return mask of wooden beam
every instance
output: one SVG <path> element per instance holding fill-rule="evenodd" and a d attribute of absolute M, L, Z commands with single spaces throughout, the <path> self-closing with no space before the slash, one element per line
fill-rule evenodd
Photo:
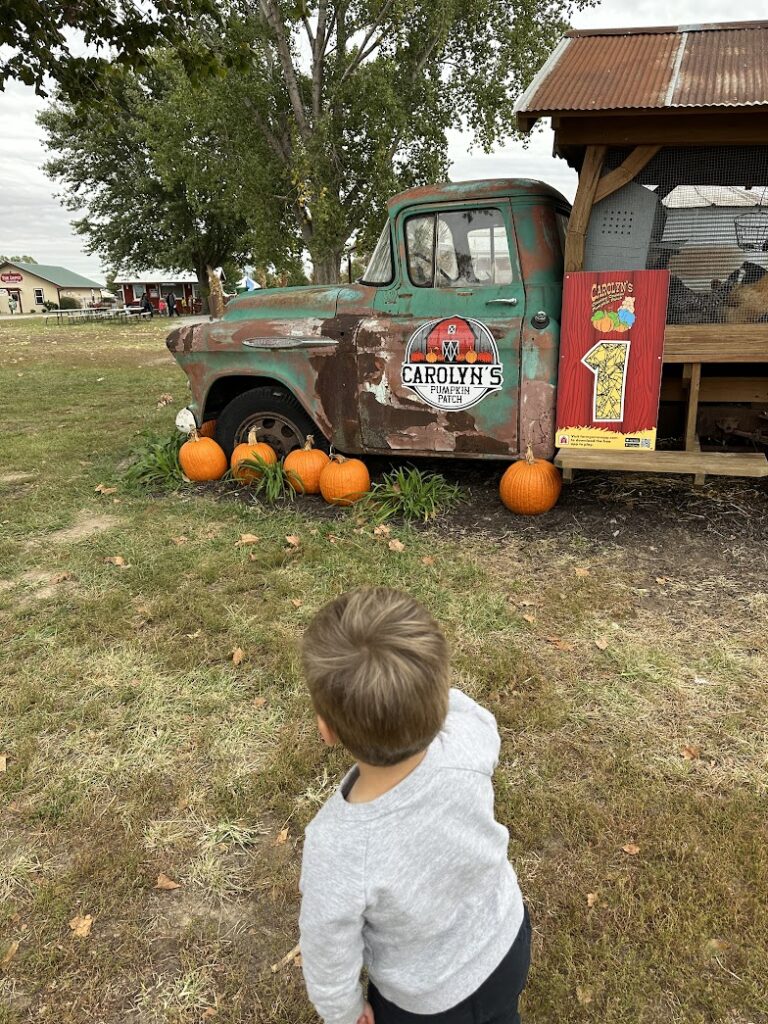
<path fill-rule="evenodd" d="M 579 176 L 579 182 L 567 229 L 565 247 L 565 272 L 580 271 L 583 267 L 586 233 L 597 187 L 599 181 L 607 147 L 603 145 L 589 145 L 586 151 L 584 160 Z"/>
<path fill-rule="evenodd" d="M 646 166 L 661 149 L 661 145 L 642 145 L 635 148 L 627 157 L 620 166 L 602 177 L 599 181 L 593 201 L 595 204 L 617 191 L 626 184 L 633 180 L 636 175 Z"/>
<path fill-rule="evenodd" d="M 697 474 L 759 478 L 768 477 L 768 459 L 760 453 L 712 453 L 692 451 L 658 451 L 584 450 L 563 448 L 559 451 L 554 461 L 562 469 L 585 469 L 621 471 L 625 472 Z"/>
<path fill-rule="evenodd" d="M 685 447 L 687 451 L 695 450 L 697 445 L 696 424 L 697 420 L 700 384 L 701 380 L 701 363 L 696 362 L 691 365 L 691 374 L 688 392 L 685 439 Z"/>
<path fill-rule="evenodd" d="M 764 403 L 768 404 L 768 377 L 761 376 L 757 377 L 702 377 L 699 394 L 699 403 L 721 403 L 738 402 L 759 404 Z M 681 380 L 662 380 L 661 401 L 682 402 L 686 396 L 686 390 Z"/>
<path fill-rule="evenodd" d="M 735 363 L 768 362 L 768 324 L 708 324 L 704 325 L 667 325 L 665 332 L 663 362 L 668 363 L 689 363 L 700 362 Z"/>
<path fill-rule="evenodd" d="M 733 108 L 722 108 L 725 113 L 719 116 L 712 110 L 696 114 L 642 114 L 635 111 L 631 117 L 626 111 L 620 116 L 590 114 L 583 116 L 574 115 L 562 116 L 555 134 L 555 146 L 583 146 L 593 144 L 602 144 L 623 146 L 649 144 L 686 145 L 741 145 L 764 144 L 768 130 L 768 108 L 763 107 L 748 114 L 736 112 Z"/>

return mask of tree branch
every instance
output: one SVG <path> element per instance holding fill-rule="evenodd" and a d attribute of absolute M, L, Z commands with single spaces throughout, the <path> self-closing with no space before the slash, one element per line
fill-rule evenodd
<path fill-rule="evenodd" d="M 326 34 L 327 0 L 319 0 L 317 30 L 313 46 L 312 87 L 312 104 L 314 125 L 316 128 L 320 120 L 324 66 L 324 57 Z"/>
<path fill-rule="evenodd" d="M 286 166 L 290 166 L 292 152 L 289 139 L 285 137 L 281 138 L 275 135 L 268 123 L 255 103 L 246 95 L 244 99 L 259 129 L 270 147 L 280 161 Z"/>
<path fill-rule="evenodd" d="M 379 13 L 370 26 L 359 47 L 356 55 L 341 77 L 340 85 L 359 67 L 363 60 L 379 47 L 384 40 L 386 33 L 382 32 L 377 39 L 370 43 L 377 29 L 382 25 L 384 18 L 393 4 L 394 0 L 384 0 Z"/>
<path fill-rule="evenodd" d="M 293 63 L 289 45 L 285 32 L 281 14 L 273 0 L 260 0 L 260 9 L 274 35 L 275 42 L 283 73 L 284 80 L 298 128 L 304 138 L 308 136 L 308 127 L 297 75 Z"/>

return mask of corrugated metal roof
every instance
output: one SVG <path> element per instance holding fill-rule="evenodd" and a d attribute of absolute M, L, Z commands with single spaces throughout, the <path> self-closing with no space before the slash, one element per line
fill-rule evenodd
<path fill-rule="evenodd" d="M 153 268 L 133 274 L 127 273 L 118 274 L 114 280 L 116 285 L 133 284 L 159 284 L 164 285 L 188 283 L 199 283 L 197 275 L 188 271 L 170 272 L 164 269 Z"/>
<path fill-rule="evenodd" d="M 748 189 L 744 187 L 734 186 L 681 185 L 674 188 L 662 201 L 664 206 L 671 209 L 714 207 L 723 207 L 727 208 L 768 206 L 768 187 Z"/>
<path fill-rule="evenodd" d="M 16 262 L 8 262 L 8 264 L 60 287 L 97 289 L 104 287 L 100 284 L 59 266 Z"/>
<path fill-rule="evenodd" d="M 734 23 L 726 25 L 687 25 L 667 28 L 581 31 L 568 32 L 552 58 L 546 63 L 516 105 L 516 114 L 542 115 L 571 111 L 614 111 L 638 109 L 671 109 L 703 107 L 768 105 L 768 21 Z"/>

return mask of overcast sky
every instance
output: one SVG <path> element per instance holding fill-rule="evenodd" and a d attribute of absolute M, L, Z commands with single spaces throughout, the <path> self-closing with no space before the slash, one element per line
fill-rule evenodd
<path fill-rule="evenodd" d="M 0 96 L 0 185 L 4 204 L 0 220 L 0 254 L 30 254 L 41 263 L 61 265 L 97 280 L 103 280 L 104 271 L 98 258 L 84 253 L 81 239 L 74 235 L 69 225 L 72 215 L 61 206 L 55 196 L 55 186 L 43 174 L 41 166 L 46 156 L 34 117 L 44 104 L 30 88 L 12 82 Z M 471 150 L 472 138 L 455 132 L 450 138 L 450 152 L 453 162 L 451 176 L 454 180 L 499 177 L 524 177 L 544 179 L 572 198 L 575 188 L 575 175 L 563 162 L 552 157 L 552 133 L 547 130 L 535 134 L 526 149 L 517 142 L 500 148 L 490 155 Z M 737 6 L 727 0 L 680 0 L 674 5 L 663 0 L 605 0 L 595 8 L 576 15 L 573 20 L 574 27 L 583 28 L 681 24 L 765 18 L 765 0 L 742 0 Z"/>

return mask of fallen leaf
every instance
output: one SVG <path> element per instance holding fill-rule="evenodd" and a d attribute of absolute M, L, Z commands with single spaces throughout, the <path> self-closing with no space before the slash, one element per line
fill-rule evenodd
<path fill-rule="evenodd" d="M 71 578 L 71 573 L 67 571 L 63 571 L 52 576 L 50 582 L 53 584 L 58 584 L 67 580 Z"/>
<path fill-rule="evenodd" d="M 656 577 L 655 582 L 660 585 L 664 585 L 669 582 L 669 579 L 665 577 Z"/>
<path fill-rule="evenodd" d="M 180 546 L 186 544 L 188 540 L 188 538 L 185 534 L 170 538 L 175 545 Z"/>
<path fill-rule="evenodd" d="M 172 891 L 180 888 L 180 884 L 170 878 L 167 874 L 160 872 L 157 878 L 154 888 L 163 891 Z"/>
<path fill-rule="evenodd" d="M 7 810 L 11 813 L 18 813 L 20 810 L 20 806 L 17 800 L 12 800 L 7 806 Z"/>
<path fill-rule="evenodd" d="M 0 960 L 0 966 L 5 966 L 12 960 L 19 948 L 20 944 L 20 940 L 13 940 Z"/>
<path fill-rule="evenodd" d="M 8 755 L 3 752 L 0 756 L 0 773 L 4 773 L 7 771 L 7 767 Z"/>
<path fill-rule="evenodd" d="M 258 561 L 259 557 L 257 554 L 251 551 L 249 554 L 249 560 L 253 562 L 254 562 Z"/>
<path fill-rule="evenodd" d="M 596 647 L 600 650 L 605 651 L 608 647 L 608 640 L 604 638 L 597 638 L 594 642 Z"/>
<path fill-rule="evenodd" d="M 253 703 L 255 708 L 260 708 L 266 705 L 267 701 L 265 697 L 261 696 L 254 697 Z"/>
<path fill-rule="evenodd" d="M 173 395 L 165 393 L 160 396 L 157 403 L 157 408 L 160 409 L 172 403 L 173 401 Z"/>
<path fill-rule="evenodd" d="M 251 533 L 241 534 L 239 541 L 235 545 L 239 547 L 254 544 L 259 542 L 260 540 L 259 536 Z"/>
<path fill-rule="evenodd" d="M 432 556 L 424 556 L 421 560 L 422 564 L 427 565 L 425 566 L 430 566 L 434 564 L 435 560 Z"/>
<path fill-rule="evenodd" d="M 401 552 L 405 550 L 405 545 L 401 541 L 397 539 L 389 540 L 388 546 L 389 550 L 397 552 Z"/>
<path fill-rule="evenodd" d="M 718 938 L 710 938 L 706 943 L 706 947 L 709 952 L 713 953 L 726 951 L 729 947 L 729 944 L 726 940 Z"/>
<path fill-rule="evenodd" d="M 633 856 L 639 854 L 640 848 L 637 844 L 633 843 L 629 843 L 622 846 L 622 851 L 629 855 Z"/>
<path fill-rule="evenodd" d="M 701 756 L 701 751 L 698 746 L 686 744 L 681 751 L 681 756 L 687 760 L 698 760 Z"/>
<path fill-rule="evenodd" d="M 296 548 L 300 545 L 301 541 L 299 536 L 295 535 L 286 535 L 285 539 L 289 546 Z"/>
<path fill-rule="evenodd" d="M 200 637 L 202 633 L 202 629 L 199 629 L 193 633 L 185 634 L 186 638 L 191 640 Z"/>
<path fill-rule="evenodd" d="M 130 566 L 125 560 L 123 556 L 118 555 L 116 556 L 109 556 L 104 558 L 103 562 L 122 568 L 130 568 Z"/>
<path fill-rule="evenodd" d="M 286 827 L 281 830 L 275 840 L 275 845 L 284 845 L 287 841 L 289 833 L 289 829 Z"/>
<path fill-rule="evenodd" d="M 245 654 L 242 648 L 236 647 L 231 653 L 231 660 L 235 666 L 239 666 L 243 662 Z"/>
<path fill-rule="evenodd" d="M 593 991 L 589 988 L 576 985 L 576 991 L 577 1001 L 582 1005 L 587 1005 L 593 1001 Z"/>
<path fill-rule="evenodd" d="M 301 599 L 295 598 L 291 599 L 291 603 L 295 608 L 299 608 L 303 605 L 303 601 Z"/>
<path fill-rule="evenodd" d="M 205 1020 L 212 1019 L 218 1015 L 218 1009 L 214 1007 L 207 1007 L 202 1014 L 202 1019 Z"/>
<path fill-rule="evenodd" d="M 589 892 L 591 893 L 587 893 L 586 898 L 587 906 L 590 908 L 594 907 L 598 901 L 598 894 L 594 892 Z"/>
<path fill-rule="evenodd" d="M 521 617 L 528 623 L 532 624 L 536 622 L 536 617 L 530 613 L 526 613 Z"/>
<path fill-rule="evenodd" d="M 575 645 L 558 637 L 546 637 L 547 642 L 559 650 L 570 652 L 575 650 Z"/>
<path fill-rule="evenodd" d="M 373 535 L 379 537 L 384 537 L 389 536 L 391 532 L 391 528 L 384 524 L 382 524 L 375 527 L 373 531 Z"/>
<path fill-rule="evenodd" d="M 574 570 L 575 575 L 579 577 L 590 577 L 591 573 L 590 569 L 586 567 L 576 567 Z"/>
<path fill-rule="evenodd" d="M 69 928 L 73 931 L 74 935 L 80 938 L 86 938 L 90 933 L 94 918 L 89 914 L 84 916 L 76 915 L 69 922 Z"/>
<path fill-rule="evenodd" d="M 109 487 L 102 483 L 100 483 L 94 488 L 95 492 L 101 494 L 105 496 L 111 495 L 117 492 L 117 487 Z"/>

